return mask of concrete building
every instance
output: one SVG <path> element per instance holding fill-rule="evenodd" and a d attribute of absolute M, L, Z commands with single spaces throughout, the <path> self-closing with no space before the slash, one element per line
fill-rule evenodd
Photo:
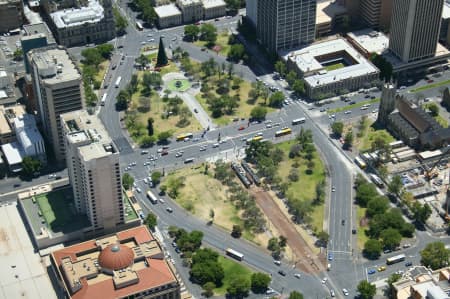
<path fill-rule="evenodd" d="M 419 150 L 432 150 L 437 149 L 450 143 L 450 128 L 444 128 L 428 113 L 412 101 L 408 99 L 403 95 L 396 95 L 395 88 L 391 83 L 387 83 L 383 86 L 382 97 L 380 103 L 378 121 L 382 124 L 390 131 L 392 135 L 401 140 L 408 145 Z"/>
<path fill-rule="evenodd" d="M 440 36 L 439 40 L 448 47 L 450 44 L 450 0 L 445 0 L 444 3 L 442 15 L 440 32 Z"/>
<path fill-rule="evenodd" d="M 362 19 L 365 24 L 370 27 L 375 29 L 379 29 L 383 31 L 389 31 L 391 18 L 392 14 L 392 0 L 360 0 L 359 8 L 359 12 Z"/>
<path fill-rule="evenodd" d="M 419 299 L 449 299 L 450 297 L 448 294 L 450 291 L 450 268 L 448 267 L 432 271 L 422 266 L 417 266 L 410 269 L 403 274 L 402 278 L 393 284 L 396 294 L 396 299 L 406 299 L 410 298 Z"/>
<path fill-rule="evenodd" d="M 169 4 L 160 6 L 154 8 L 155 12 L 158 17 L 158 27 L 161 28 L 166 28 L 168 27 L 181 25 L 183 21 L 182 17 L 182 13 L 180 11 L 175 5 L 176 4 Z"/>
<path fill-rule="evenodd" d="M 286 50 L 310 44 L 314 41 L 315 35 L 316 9 L 317 4 L 315 0 L 259 0 L 257 6 L 257 38 L 262 45 L 270 52 L 276 53 L 280 50 Z"/>
<path fill-rule="evenodd" d="M 77 7 L 66 8 L 49 13 L 49 25 L 53 32 L 59 44 L 69 47 L 94 43 L 100 43 L 108 41 L 115 37 L 115 23 L 112 8 L 111 0 L 103 0 L 102 4 L 96 0 L 89 0 L 84 3 L 77 3 Z M 51 9 L 59 6 L 53 6 Z"/>
<path fill-rule="evenodd" d="M 63 163 L 65 159 L 64 148 L 64 138 L 60 121 L 60 115 L 66 113 L 82 109 L 83 107 L 82 80 L 80 72 L 65 50 L 59 48 L 50 47 L 31 50 L 28 55 L 31 67 L 34 94 L 37 100 L 39 109 L 38 113 L 39 119 L 42 123 L 44 134 L 47 138 L 48 144 L 51 144 L 54 155 L 58 163 Z"/>
<path fill-rule="evenodd" d="M 24 115 L 16 117 L 14 121 L 14 125 L 17 139 L 23 149 L 25 156 L 30 156 L 39 159 L 45 165 L 47 160 L 44 141 L 37 127 L 34 115 L 28 114 L 24 114 Z"/>
<path fill-rule="evenodd" d="M 306 93 L 311 99 L 319 99 L 326 95 L 339 94 L 359 89 L 372 82 L 378 80 L 379 70 L 369 61 L 360 54 L 344 39 L 340 38 L 319 43 L 294 51 L 286 53 L 283 57 L 287 62 L 288 68 L 296 71 L 298 75 L 304 78 Z"/>
<path fill-rule="evenodd" d="M 182 13 L 183 24 L 184 23 L 192 23 L 201 20 L 203 17 L 203 5 L 201 0 L 177 0 L 176 2 L 178 6 Z"/>
<path fill-rule="evenodd" d="M 253 25 L 256 29 L 257 25 L 257 10 L 258 0 L 246 0 L 246 19 L 250 21 L 251 25 Z"/>
<path fill-rule="evenodd" d="M 26 73 L 30 73 L 30 67 L 28 59 L 27 54 L 30 50 L 56 44 L 56 42 L 51 32 L 46 23 L 35 23 L 37 24 L 24 25 L 23 29 L 25 33 L 20 40 L 22 49 L 24 56 L 25 67 Z"/>
<path fill-rule="evenodd" d="M 381 32 L 378 32 L 371 29 L 363 29 L 361 30 L 347 33 L 347 39 L 352 45 L 354 47 L 367 58 L 369 57 L 371 53 L 375 53 L 381 55 L 387 52 L 389 43 L 389 39 L 386 35 Z"/>
<path fill-rule="evenodd" d="M 333 29 L 342 22 L 343 18 L 347 15 L 347 9 L 342 5 L 335 1 L 331 0 L 321 0 L 323 1 L 318 1 L 317 5 L 316 18 L 316 37 L 322 37 L 330 35 Z"/>
<path fill-rule="evenodd" d="M 16 89 L 15 84 L 15 79 L 12 73 L 4 70 L 0 69 L 0 105 L 15 105 L 19 97 L 19 94 Z"/>
<path fill-rule="evenodd" d="M 24 24 L 25 20 L 23 5 L 23 2 L 20 0 L 0 0 L 0 33 L 4 33 L 9 31 L 20 27 Z"/>
<path fill-rule="evenodd" d="M 57 278 L 67 297 L 74 299 L 108 298 L 173 299 L 180 299 L 180 284 L 176 277 L 175 269 L 164 257 L 164 253 L 160 245 L 145 226 L 118 232 L 115 234 L 73 245 L 54 251 L 51 255 L 51 262 Z"/>
<path fill-rule="evenodd" d="M 226 15 L 226 5 L 225 1 L 221 0 L 202 0 L 203 10 L 203 19 L 207 20 L 219 17 Z"/>
<path fill-rule="evenodd" d="M 95 115 L 90 115 L 84 110 L 80 110 L 61 115 L 61 124 L 65 138 L 66 156 L 69 177 L 73 190 L 75 207 L 78 213 L 87 215 L 94 231 L 110 232 L 115 231 L 117 226 L 123 225 L 125 221 L 119 157 L 119 153 L 99 118 Z"/>
<path fill-rule="evenodd" d="M 417 0 L 394 0 L 393 4 L 389 47 L 390 51 L 404 62 L 410 62 L 419 61 L 434 56 L 436 52 L 441 22 L 441 17 L 443 9 L 443 0 L 429 0 L 425 1 Z"/>

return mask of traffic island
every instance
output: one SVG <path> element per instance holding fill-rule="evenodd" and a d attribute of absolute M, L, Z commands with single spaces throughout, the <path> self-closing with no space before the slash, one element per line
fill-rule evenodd
<path fill-rule="evenodd" d="M 191 86 L 190 82 L 186 79 L 175 79 L 168 82 L 167 87 L 170 91 L 177 92 L 184 92 L 188 90 Z"/>

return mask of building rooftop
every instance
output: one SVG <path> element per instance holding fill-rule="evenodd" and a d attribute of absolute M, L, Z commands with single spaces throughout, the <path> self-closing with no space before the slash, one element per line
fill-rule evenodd
<path fill-rule="evenodd" d="M 21 163 L 22 162 L 22 158 L 24 155 L 23 150 L 21 146 L 18 142 L 12 142 L 10 143 L 1 145 L 2 150 L 8 163 L 10 166 Z"/>
<path fill-rule="evenodd" d="M 23 30 L 25 31 L 26 35 L 43 34 L 47 37 L 47 43 L 50 44 L 54 44 L 56 43 L 52 33 L 48 27 L 46 23 L 42 22 L 41 23 L 37 23 L 33 24 L 23 25 Z M 24 38 L 25 36 L 21 37 Z"/>
<path fill-rule="evenodd" d="M 347 36 L 355 42 L 359 47 L 363 49 L 369 53 L 373 53 L 382 54 L 388 49 L 389 45 L 389 39 L 384 33 L 375 31 L 371 29 L 364 29 L 358 31 L 347 33 Z"/>
<path fill-rule="evenodd" d="M 202 0 L 178 0 L 177 3 L 178 4 L 181 6 L 200 5 L 202 4 Z"/>
<path fill-rule="evenodd" d="M 58 274 L 63 281 L 66 289 L 73 299 L 90 298 L 123 298 L 147 290 L 168 285 L 177 286 L 178 282 L 175 275 L 164 258 L 163 250 L 145 226 L 141 226 L 98 239 L 85 242 L 70 246 L 52 253 L 52 258 L 58 268 Z"/>
<path fill-rule="evenodd" d="M 67 133 L 67 138 L 69 142 L 74 144 L 81 143 L 86 144 L 79 147 L 79 151 L 86 161 L 97 158 L 110 155 L 117 152 L 112 142 L 112 140 L 99 118 L 95 115 L 91 115 L 85 110 L 79 110 L 68 113 L 62 115 L 63 124 Z"/>
<path fill-rule="evenodd" d="M 444 1 L 443 11 L 442 15 L 442 19 L 449 19 L 450 17 L 450 2 L 449 0 L 445 0 L 447 1 Z"/>
<path fill-rule="evenodd" d="M 314 87 L 327 84 L 346 79 L 372 73 L 377 73 L 378 69 L 353 48 L 345 39 L 339 38 L 340 39 L 331 40 L 315 44 L 288 53 L 284 58 L 293 61 L 302 72 L 305 73 L 305 80 L 310 86 Z M 319 61 L 322 60 L 326 57 L 331 57 L 334 53 L 337 59 L 344 58 L 351 61 L 350 65 L 340 68 L 332 70 L 326 70 L 326 66 Z M 307 73 L 313 73 L 313 75 L 307 75 Z"/>
<path fill-rule="evenodd" d="M 44 82 L 51 85 L 66 81 L 79 80 L 82 78 L 78 70 L 66 51 L 66 50 L 58 48 L 40 48 L 38 49 L 34 49 L 29 52 L 31 59 L 36 65 L 38 69 L 39 74 Z"/>
<path fill-rule="evenodd" d="M 206 9 L 214 8 L 217 7 L 226 6 L 226 3 L 222 0 L 202 0 L 203 6 Z"/>
<path fill-rule="evenodd" d="M 324 0 L 326 1 L 321 0 L 323 1 L 318 1 L 317 5 L 316 14 L 316 24 L 329 23 L 331 22 L 333 18 L 337 15 L 345 14 L 348 10 L 343 6 L 339 4 L 334 0 Z"/>
<path fill-rule="evenodd" d="M 25 114 L 14 119 L 14 124 L 16 131 L 20 129 L 18 136 L 17 136 L 21 143 L 24 148 L 31 146 L 39 142 L 43 142 L 43 138 L 38 129 L 36 125 L 36 121 L 35 120 L 34 115 L 29 114 Z"/>
<path fill-rule="evenodd" d="M 79 26 L 85 23 L 96 23 L 100 21 L 104 16 L 104 10 L 102 5 L 98 1 L 94 0 L 88 0 L 88 6 L 84 7 L 67 9 L 62 10 L 49 14 L 54 23 L 56 27 L 61 28 Z"/>
<path fill-rule="evenodd" d="M 181 15 L 181 13 L 179 9 L 174 5 L 176 4 L 167 4 L 169 5 L 165 5 L 159 6 L 154 8 L 155 12 L 158 16 L 160 18 L 162 18 L 174 16 Z"/>

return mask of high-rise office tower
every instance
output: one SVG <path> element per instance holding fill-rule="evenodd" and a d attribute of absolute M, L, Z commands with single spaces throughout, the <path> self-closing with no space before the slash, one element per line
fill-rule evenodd
<path fill-rule="evenodd" d="M 257 37 L 262 44 L 271 52 L 276 52 L 279 50 L 284 50 L 308 44 L 314 41 L 315 33 L 316 9 L 317 4 L 315 0 L 259 0 L 257 4 Z"/>
<path fill-rule="evenodd" d="M 388 30 L 390 25 L 391 18 L 392 12 L 392 0 L 360 0 L 359 8 L 360 14 L 364 22 L 369 26 L 373 28 Z"/>
<path fill-rule="evenodd" d="M 65 157 L 64 152 L 64 141 L 63 134 L 60 123 L 60 115 L 69 112 L 81 109 L 83 108 L 82 91 L 82 79 L 78 69 L 70 58 L 66 50 L 54 47 L 49 47 L 31 50 L 28 54 L 28 61 L 30 62 L 34 93 L 37 100 L 39 117 L 44 129 L 44 133 L 47 138 L 48 143 L 52 146 L 55 158 L 60 163 L 64 162 Z"/>
<path fill-rule="evenodd" d="M 438 41 L 443 7 L 443 0 L 393 0 L 393 6 L 390 30 L 389 49 L 404 62 L 408 62 L 417 61 L 435 55 Z"/>
<path fill-rule="evenodd" d="M 75 207 L 79 213 L 86 214 L 94 230 L 99 232 L 103 229 L 105 233 L 114 231 L 116 227 L 124 223 L 124 207 L 121 183 L 121 178 L 119 158 L 119 153 L 99 118 L 95 115 L 90 115 L 84 110 L 80 110 L 61 115 L 61 123 L 65 137 L 66 157 L 68 171 L 70 182 L 73 188 Z"/>

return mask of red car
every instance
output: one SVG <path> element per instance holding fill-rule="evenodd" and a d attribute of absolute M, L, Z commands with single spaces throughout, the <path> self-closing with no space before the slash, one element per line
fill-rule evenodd
<path fill-rule="evenodd" d="M 243 126 L 241 126 L 237 129 L 240 131 L 245 129 L 245 127 Z"/>
<path fill-rule="evenodd" d="M 430 83 L 433 83 L 435 81 L 431 79 L 426 82 Z"/>

